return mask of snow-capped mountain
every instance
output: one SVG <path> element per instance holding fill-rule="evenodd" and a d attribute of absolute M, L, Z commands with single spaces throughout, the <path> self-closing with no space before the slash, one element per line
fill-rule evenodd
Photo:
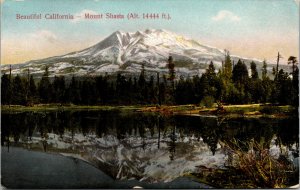
<path fill-rule="evenodd" d="M 95 45 L 86 49 L 60 56 L 57 56 L 44 59 L 30 61 L 23 64 L 14 65 L 12 72 L 14 74 L 25 74 L 29 68 L 31 74 L 38 76 L 42 74 L 47 66 L 51 75 L 93 75 L 118 72 L 129 73 L 139 73 L 143 64 L 147 72 L 167 72 L 166 64 L 169 56 L 173 57 L 175 64 L 177 75 L 195 75 L 203 73 L 207 67 L 211 60 L 214 62 L 216 69 L 221 67 L 222 60 L 224 60 L 224 51 L 219 49 L 203 45 L 194 40 L 186 38 L 169 31 L 163 30 L 152 30 L 148 29 L 142 32 L 138 31 L 133 33 L 117 31 L 113 33 L 102 41 Z M 236 56 L 231 56 L 234 61 L 242 59 L 247 65 L 253 60 Z M 2 72 L 7 72 L 9 68 L 8 64 L 1 67 Z M 261 66 L 261 61 L 254 60 L 258 65 L 259 70 Z"/>

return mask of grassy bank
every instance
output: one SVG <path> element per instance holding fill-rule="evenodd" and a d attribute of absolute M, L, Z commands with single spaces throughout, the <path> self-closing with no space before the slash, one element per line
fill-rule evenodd
<path fill-rule="evenodd" d="M 296 116 L 298 115 L 297 108 L 288 105 L 280 106 L 256 104 L 248 104 L 244 105 L 227 105 L 223 106 L 223 110 L 219 113 L 217 106 L 211 108 L 207 108 L 199 106 L 191 105 L 168 106 L 152 107 L 142 107 L 137 111 L 148 112 L 158 112 L 164 114 L 174 114 L 197 115 L 214 115 L 228 117 L 281 117 Z"/>
<path fill-rule="evenodd" d="M 12 106 L 5 105 L 1 105 L 1 111 L 4 112 L 14 112 L 33 111 L 74 111 L 79 110 L 77 111 L 84 110 L 101 110 L 105 111 L 114 110 L 135 110 L 139 109 L 139 106 L 98 106 L 78 105 L 68 105 L 50 104 L 40 104 L 32 106 L 10 105 Z"/>
<path fill-rule="evenodd" d="M 256 104 L 234 105 L 224 105 L 222 110 L 220 113 L 217 109 L 217 105 L 211 108 L 207 108 L 199 106 L 191 105 L 173 105 L 175 106 L 164 105 L 160 106 L 146 105 L 116 106 L 98 106 L 76 105 L 71 105 L 49 104 L 37 104 L 39 105 L 30 106 L 10 105 L 12 106 L 2 105 L 1 108 L 1 112 L 11 112 L 34 111 L 50 111 L 63 110 L 67 111 L 84 110 L 118 110 L 125 111 L 148 112 L 156 112 L 165 115 L 181 114 L 188 115 L 215 115 L 229 117 L 284 117 L 298 115 L 297 108 L 287 105 L 281 106 L 277 106 L 265 104 Z"/>

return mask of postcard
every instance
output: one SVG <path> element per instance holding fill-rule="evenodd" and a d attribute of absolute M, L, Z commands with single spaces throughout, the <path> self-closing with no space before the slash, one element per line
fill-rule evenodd
<path fill-rule="evenodd" d="M 209 188 L 230 189 L 243 188 L 299 188 L 299 0 L 239 0 L 42 0 L 1 0 L 1 187 L 11 189 L 129 189 L 137 188 L 150 189 L 190 189 Z"/>

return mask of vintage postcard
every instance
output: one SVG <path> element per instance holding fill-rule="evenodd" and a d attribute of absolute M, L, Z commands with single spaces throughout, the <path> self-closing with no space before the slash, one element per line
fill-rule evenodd
<path fill-rule="evenodd" d="M 145 189 L 256 188 L 299 188 L 299 10 L 299 0 L 8 0 L 1 0 L 1 188 L 13 189 L 124 189 L 141 188 Z"/>

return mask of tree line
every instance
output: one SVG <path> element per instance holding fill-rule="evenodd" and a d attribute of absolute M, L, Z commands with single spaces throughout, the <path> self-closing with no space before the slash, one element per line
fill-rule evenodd
<path fill-rule="evenodd" d="M 201 104 L 205 106 L 210 106 L 216 102 L 231 104 L 264 103 L 273 103 L 278 104 L 299 106 L 299 96 L 298 79 L 299 71 L 297 65 L 297 58 L 293 56 L 289 56 L 288 63 L 292 65 L 292 73 L 285 72 L 283 69 L 273 69 L 274 79 L 270 79 L 267 74 L 267 64 L 264 60 L 262 70 L 258 71 L 254 62 L 250 63 L 250 75 L 245 63 L 239 59 L 235 65 L 233 62 L 228 51 L 226 51 L 225 60 L 222 64 L 221 68 L 217 73 L 212 60 L 204 73 L 200 76 L 196 76 L 185 78 L 181 76 L 177 80 L 175 73 L 175 65 L 171 56 L 168 61 L 169 74 L 160 77 L 158 72 L 156 76 L 146 77 L 146 72 L 143 65 L 139 77 L 126 77 L 119 73 L 115 79 L 110 75 L 91 77 L 74 77 L 67 83 L 64 76 L 56 76 L 51 81 L 47 67 L 39 83 L 30 74 L 26 77 L 14 76 L 10 74 L 3 74 L 1 80 L 1 100 L 3 105 L 9 105 L 13 104 L 24 105 L 30 105 L 42 103 L 52 103 L 86 105 L 124 105 L 147 104 Z M 261 72 L 261 78 L 259 78 L 258 72 Z"/>

